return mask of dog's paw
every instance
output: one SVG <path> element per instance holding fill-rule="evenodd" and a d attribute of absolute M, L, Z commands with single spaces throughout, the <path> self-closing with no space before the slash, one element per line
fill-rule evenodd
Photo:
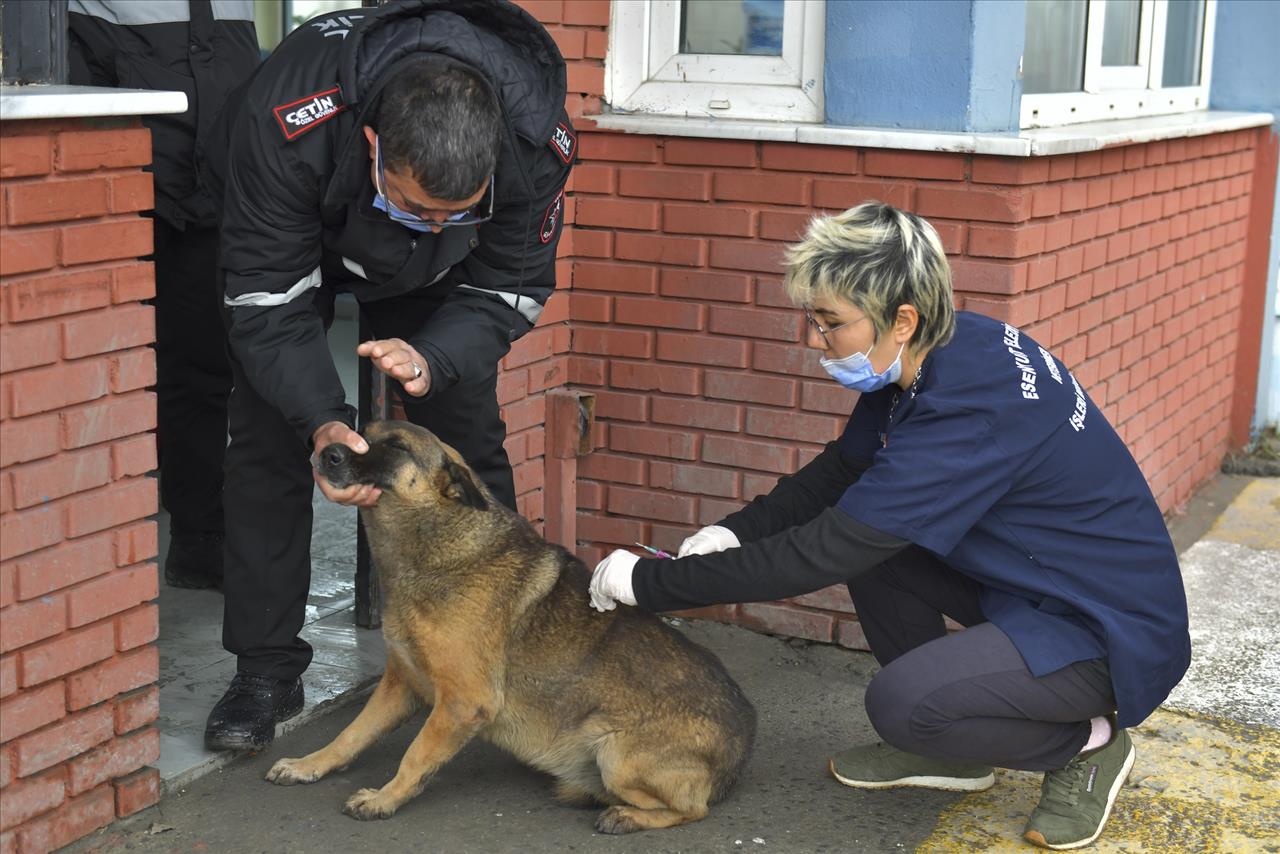
<path fill-rule="evenodd" d="M 307 767 L 304 759 L 297 758 L 293 759 L 286 758 L 276 762 L 267 773 L 265 779 L 278 785 L 308 784 L 317 781 L 322 775 L 314 767 Z"/>
<path fill-rule="evenodd" d="M 642 829 L 630 814 L 629 808 L 621 806 L 611 806 L 598 814 L 595 824 L 596 828 L 599 832 L 613 835 L 630 833 Z"/>
<path fill-rule="evenodd" d="M 359 820 L 369 820 L 389 818 L 395 813 L 399 805 L 390 798 L 384 795 L 379 789 L 365 788 L 359 790 L 348 799 L 342 810 L 347 815 Z"/>

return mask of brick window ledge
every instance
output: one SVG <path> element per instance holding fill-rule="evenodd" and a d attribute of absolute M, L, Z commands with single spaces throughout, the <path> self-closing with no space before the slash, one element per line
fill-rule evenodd
<path fill-rule="evenodd" d="M 842 146 L 1025 157 L 1081 153 L 1109 147 L 1222 133 L 1268 125 L 1275 119 L 1270 113 L 1207 110 L 1173 115 L 1077 124 L 1059 127 L 1025 130 L 1016 134 L 943 132 L 865 127 L 844 127 L 815 124 L 798 124 L 609 113 L 582 117 L 602 130 L 616 130 L 635 134 L 800 143 Z"/>

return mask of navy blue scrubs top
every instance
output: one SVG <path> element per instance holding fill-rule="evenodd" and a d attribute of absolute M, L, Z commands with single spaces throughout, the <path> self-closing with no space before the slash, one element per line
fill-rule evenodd
<path fill-rule="evenodd" d="M 953 340 L 929 354 L 914 395 L 903 391 L 890 420 L 895 385 L 861 397 L 840 440 L 843 451 L 872 465 L 839 500 L 840 509 L 862 523 L 926 548 L 948 565 L 983 584 L 983 614 L 1010 637 L 1033 674 L 1040 677 L 1079 660 L 1104 657 L 1109 663 L 1122 728 L 1141 723 L 1167 696 L 1188 668 L 1190 656 L 1186 601 L 1177 558 L 1161 514 L 1142 473 L 1121 439 L 1064 365 L 1018 329 L 980 315 L 960 311 Z"/>

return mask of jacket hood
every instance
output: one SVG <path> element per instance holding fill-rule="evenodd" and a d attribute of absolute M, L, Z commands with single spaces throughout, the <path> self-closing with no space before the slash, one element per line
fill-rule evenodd
<path fill-rule="evenodd" d="M 513 132 L 538 145 L 551 138 L 566 95 L 566 70 L 561 54 L 548 33 L 530 14 L 506 0 L 399 0 L 372 12 L 350 34 L 339 72 L 344 99 L 356 112 L 363 112 L 379 77 L 404 57 L 421 52 L 437 53 L 479 69 L 488 78 L 506 111 Z"/>

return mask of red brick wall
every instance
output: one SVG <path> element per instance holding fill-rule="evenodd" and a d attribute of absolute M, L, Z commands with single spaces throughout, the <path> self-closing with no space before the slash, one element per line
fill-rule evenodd
<path fill-rule="evenodd" d="M 152 203 L 149 133 L 136 120 L 100 127 L 84 121 L 6 122 L 0 125 L 0 850 L 28 852 L 54 849 L 159 799 L 158 773 L 149 766 L 159 755 L 158 713 L 157 590 L 155 523 L 144 519 L 157 511 L 155 480 L 143 476 L 155 466 L 154 365 L 152 309 L 140 303 L 154 294 L 152 264 L 135 260 L 151 250 L 151 223 L 137 215 Z"/>
<path fill-rule="evenodd" d="M 876 198 L 916 212 L 937 226 L 953 265 L 958 306 L 1017 324 L 1065 360 L 1130 446 L 1164 511 L 1178 508 L 1217 469 L 1228 446 L 1251 186 L 1258 132 L 1246 131 L 1046 158 L 1018 158 L 619 134 L 595 130 L 590 116 L 603 93 L 603 64 L 589 46 L 604 43 L 608 3 L 529 0 L 523 4 L 548 24 L 569 61 L 570 105 L 579 110 L 580 160 L 572 182 L 569 234 L 562 255 L 572 263 L 570 288 L 568 382 L 597 395 L 596 451 L 579 462 L 578 552 L 589 562 L 637 540 L 669 547 L 700 525 L 714 522 L 812 457 L 840 428 L 856 397 L 831 383 L 801 342 L 801 321 L 780 290 L 780 252 L 800 235 L 809 217 Z M 863 646 L 846 594 L 833 588 L 787 603 L 711 609 L 709 614 L 776 632 Z"/>
<path fill-rule="evenodd" d="M 566 384 L 571 330 L 567 326 L 569 299 L 568 293 L 557 293 L 552 297 L 534 329 L 514 344 L 511 351 L 502 361 L 498 384 L 498 400 L 508 433 L 505 445 L 513 469 L 518 511 L 541 531 L 545 514 L 543 492 L 544 476 L 546 404 L 544 391 Z M 558 278 L 562 283 L 568 281 L 570 269 L 567 261 L 557 261 L 561 269 Z"/>
<path fill-rule="evenodd" d="M 1097 153 L 1033 159 L 584 133 L 575 192 L 572 381 L 599 389 L 600 449 L 582 461 L 580 551 L 590 562 L 611 547 L 639 540 L 669 547 L 695 527 L 713 522 L 803 463 L 839 432 L 855 397 L 831 383 L 801 342 L 802 322 L 781 293 L 781 248 L 798 238 L 809 216 L 877 198 L 922 214 L 938 228 L 952 263 L 959 306 L 1020 325 L 1069 365 L 1133 450 L 1165 512 L 1178 507 L 1218 468 L 1227 445 L 1255 132 L 1246 132 L 1124 147 Z M 801 597 L 804 611 L 778 605 L 745 605 L 716 612 L 757 628 L 861 646 L 842 590 Z"/>
<path fill-rule="evenodd" d="M 507 449 L 513 468 L 519 512 L 542 530 L 546 511 L 544 506 L 546 390 L 568 384 L 570 337 L 570 286 L 574 240 L 571 227 L 572 213 L 567 211 L 565 228 L 559 248 L 558 288 L 534 330 L 513 345 L 512 352 L 502 361 L 497 395 L 508 430 Z M 566 102 L 567 111 L 576 119 L 585 113 L 598 113 L 603 85 L 603 64 L 609 8 L 608 0 L 520 0 L 520 4 L 547 26 L 568 64 L 569 97 Z"/>

